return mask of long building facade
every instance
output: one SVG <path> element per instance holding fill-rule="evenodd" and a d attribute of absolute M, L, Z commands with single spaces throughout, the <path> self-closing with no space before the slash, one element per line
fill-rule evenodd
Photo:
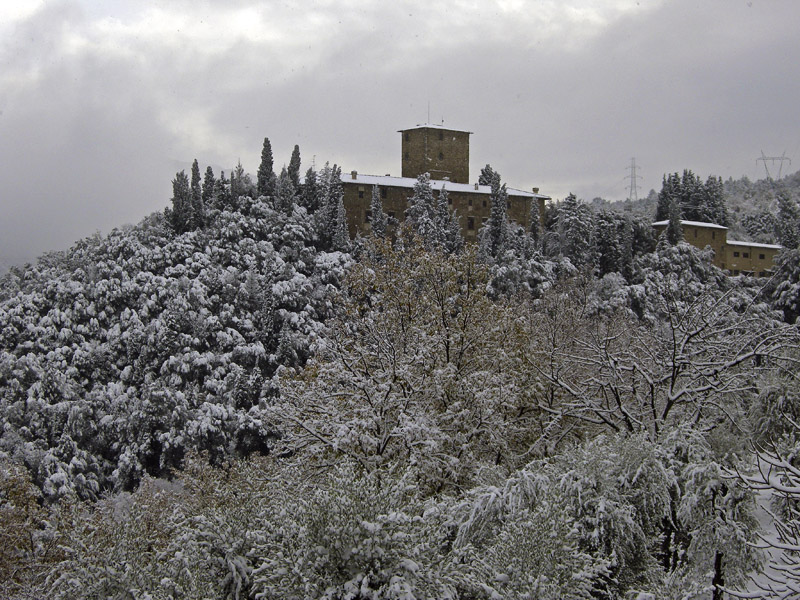
<path fill-rule="evenodd" d="M 699 248 L 710 246 L 714 253 L 713 264 L 735 275 L 745 274 L 763 277 L 769 275 L 774 266 L 774 257 L 783 248 L 779 245 L 730 240 L 727 239 L 728 228 L 723 226 L 712 223 L 682 220 L 681 225 L 685 241 Z M 653 226 L 659 234 L 665 230 L 668 225 L 668 220 L 653 222 Z"/>
<path fill-rule="evenodd" d="M 401 177 L 366 175 L 353 171 L 341 174 L 349 232 L 351 236 L 369 231 L 371 197 L 374 187 L 378 188 L 385 213 L 402 222 L 418 176 L 425 173 L 430 174 L 432 190 L 437 197 L 442 188 L 446 188 L 451 209 L 456 211 L 465 241 L 476 241 L 478 231 L 490 214 L 490 186 L 469 183 L 469 138 L 471 132 L 445 128 L 439 125 L 426 124 L 401 131 Z M 540 194 L 537 187 L 530 192 L 507 187 L 509 218 L 527 229 L 530 225 L 531 203 L 538 203 L 540 219 L 544 216 L 545 203 L 551 197 Z"/>

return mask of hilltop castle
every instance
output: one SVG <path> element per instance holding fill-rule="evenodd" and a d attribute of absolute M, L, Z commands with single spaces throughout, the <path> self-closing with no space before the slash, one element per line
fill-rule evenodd
<path fill-rule="evenodd" d="M 384 211 L 391 217 L 402 220 L 418 176 L 428 172 L 431 177 L 431 186 L 435 196 L 445 187 L 451 209 L 457 212 L 465 241 L 475 241 L 482 223 L 489 218 L 491 186 L 469 183 L 469 137 L 472 132 L 447 128 L 441 125 L 423 124 L 413 128 L 401 130 L 401 177 L 364 175 L 354 171 L 341 174 L 349 232 L 352 237 L 358 232 L 365 233 L 369 230 L 370 206 L 373 188 L 377 186 L 380 191 Z M 540 218 L 544 215 L 545 201 L 551 199 L 534 188 L 531 192 L 508 188 L 508 217 L 528 230 L 530 223 L 531 202 L 538 202 Z"/>

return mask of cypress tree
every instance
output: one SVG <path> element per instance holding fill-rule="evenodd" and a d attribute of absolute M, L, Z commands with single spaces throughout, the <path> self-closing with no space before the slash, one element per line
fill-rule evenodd
<path fill-rule="evenodd" d="M 311 168 L 309 168 L 306 173 L 299 202 L 301 206 L 305 207 L 309 214 L 313 214 L 319 208 L 320 204 L 319 191 L 317 181 L 317 173 Z"/>
<path fill-rule="evenodd" d="M 188 230 L 191 222 L 192 198 L 189 180 L 184 170 L 181 170 L 172 181 L 173 191 L 171 219 L 171 223 L 173 230 L 177 233 L 183 233 Z"/>
<path fill-rule="evenodd" d="M 261 154 L 261 161 L 258 169 L 257 178 L 257 186 L 258 194 L 264 196 L 270 196 L 274 193 L 275 177 L 273 169 L 273 155 L 271 145 L 269 139 L 265 136 Z"/>
<path fill-rule="evenodd" d="M 288 174 L 295 190 L 300 190 L 300 183 L 299 176 L 301 164 L 299 146 L 295 145 L 291 156 L 288 168 Z"/>
<path fill-rule="evenodd" d="M 202 188 L 202 198 L 204 206 L 207 207 L 211 206 L 212 201 L 214 197 L 215 185 L 216 183 L 212 168 L 211 166 L 208 166 L 205 173 Z"/>
<path fill-rule="evenodd" d="M 294 202 L 295 188 L 288 174 L 286 167 L 284 167 L 278 179 L 274 200 L 275 209 L 286 214 L 291 214 L 294 206 Z"/>
<path fill-rule="evenodd" d="M 377 237 L 383 238 L 386 236 L 388 223 L 388 216 L 384 211 L 379 189 L 377 185 L 373 186 L 370 208 L 371 214 L 371 227 L 373 234 Z"/>
<path fill-rule="evenodd" d="M 681 223 L 681 217 L 680 210 L 677 199 L 673 199 L 670 207 L 669 220 L 665 233 L 666 239 L 671 245 L 675 245 L 683 239 L 683 233 Z"/>
<path fill-rule="evenodd" d="M 205 213 L 201 186 L 201 179 L 199 167 L 197 159 L 193 161 L 191 172 L 192 220 L 190 224 L 191 229 L 196 229 L 203 226 Z"/>

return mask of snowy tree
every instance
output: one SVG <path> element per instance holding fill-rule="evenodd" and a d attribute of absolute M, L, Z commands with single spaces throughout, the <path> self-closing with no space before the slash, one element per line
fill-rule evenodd
<path fill-rule="evenodd" d="M 274 203 L 276 210 L 288 214 L 292 212 L 294 205 L 295 188 L 291 178 L 288 173 L 284 166 L 278 179 L 274 195 Z"/>
<path fill-rule="evenodd" d="M 557 230 L 560 240 L 560 250 L 563 255 L 569 258 L 576 267 L 592 263 L 592 234 L 594 230 L 593 217 L 591 210 L 583 203 L 578 200 L 574 194 L 570 194 L 558 205 L 557 220 Z"/>
<path fill-rule="evenodd" d="M 778 227 L 780 244 L 786 248 L 793 250 L 798 248 L 800 244 L 800 207 L 795 199 L 786 190 L 782 190 L 777 194 L 778 212 Z"/>
<path fill-rule="evenodd" d="M 216 182 L 212 167 L 208 166 L 205 172 L 202 188 L 201 197 L 204 207 L 212 207 L 212 202 L 215 196 L 215 186 Z"/>
<path fill-rule="evenodd" d="M 413 189 L 413 194 L 409 199 L 409 206 L 405 212 L 405 222 L 412 232 L 422 240 L 426 248 L 436 247 L 441 242 L 440 231 L 437 226 L 436 211 L 436 201 L 431 187 L 429 174 L 425 173 L 418 176 Z"/>
<path fill-rule="evenodd" d="M 372 231 L 375 236 L 382 238 L 386 237 L 388 224 L 388 216 L 384 211 L 379 189 L 377 185 L 374 185 L 372 191 L 371 202 L 370 206 L 371 218 L 370 222 Z"/>
<path fill-rule="evenodd" d="M 667 242 L 672 245 L 675 245 L 684 239 L 680 215 L 680 211 L 677 200 L 673 199 L 670 204 L 668 224 L 663 234 Z"/>
<path fill-rule="evenodd" d="M 484 256 L 495 258 L 505 253 L 508 247 L 508 230 L 509 226 L 507 217 L 508 197 L 505 184 L 500 184 L 499 176 L 495 172 L 490 197 L 490 216 L 479 233 L 481 251 Z"/>
<path fill-rule="evenodd" d="M 259 195 L 266 196 L 272 196 L 274 192 L 276 179 L 273 168 L 274 168 L 273 154 L 269 138 L 265 137 L 263 143 L 260 162 L 257 174 L 257 191 Z"/>
<path fill-rule="evenodd" d="M 310 167 L 306 172 L 300 195 L 298 202 L 300 205 L 305 207 L 309 214 L 314 214 L 320 205 L 319 191 L 317 184 L 317 172 Z"/>
<path fill-rule="evenodd" d="M 299 145 L 295 145 L 291 156 L 288 168 L 288 174 L 295 190 L 300 190 L 300 171 L 301 165 Z"/>
<path fill-rule="evenodd" d="M 196 229 L 204 226 L 205 216 L 205 210 L 201 186 L 201 178 L 197 158 L 193 162 L 191 170 L 191 187 L 192 221 L 190 225 L 190 229 Z"/>
<path fill-rule="evenodd" d="M 170 222 L 173 229 L 176 233 L 182 233 L 191 229 L 193 218 L 192 193 L 190 187 L 189 180 L 184 171 L 180 171 L 172 181 L 173 190 L 172 205 L 172 209 L 169 215 Z"/>

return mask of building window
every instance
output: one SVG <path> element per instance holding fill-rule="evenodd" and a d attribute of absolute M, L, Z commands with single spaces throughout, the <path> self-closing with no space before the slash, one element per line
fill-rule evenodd
<path fill-rule="evenodd" d="M 712 239 L 715 239 L 715 233 L 717 232 L 713 231 L 712 232 Z"/>
<path fill-rule="evenodd" d="M 468 217 L 467 220 L 467 229 L 470 230 L 474 230 L 475 228 L 475 221 L 474 217 Z"/>
<path fill-rule="evenodd" d="M 471 207 L 473 206 L 473 200 L 474 199 L 470 198 L 468 200 L 468 206 Z"/>
<path fill-rule="evenodd" d="M 748 252 L 744 252 L 743 254 L 743 258 L 749 258 L 749 254 Z"/>
<path fill-rule="evenodd" d="M 484 199 L 482 202 L 482 205 L 484 208 L 487 207 L 487 200 Z"/>
<path fill-rule="evenodd" d="M 381 191 L 381 198 L 384 198 L 384 200 L 387 196 L 387 190 L 386 188 L 382 188 Z"/>
<path fill-rule="evenodd" d="M 438 134 L 438 138 L 439 140 L 443 140 L 443 132 L 439 132 Z"/>
<path fill-rule="evenodd" d="M 741 254 L 737 251 L 734 251 L 733 254 L 734 257 L 739 257 L 740 255 Z"/>
<path fill-rule="evenodd" d="M 405 140 L 408 141 L 410 140 L 410 135 L 407 131 L 405 134 Z"/>
<path fill-rule="evenodd" d="M 761 253 L 759 253 L 759 258 L 760 260 L 764 260 L 765 258 L 765 254 Z"/>
<path fill-rule="evenodd" d="M 452 198 L 448 197 L 448 205 L 451 205 L 452 207 L 453 202 Z"/>
<path fill-rule="evenodd" d="M 698 236 L 698 230 L 696 229 L 694 229 L 694 237 L 697 238 Z"/>
<path fill-rule="evenodd" d="M 367 223 L 371 221 L 371 210 L 366 210 L 365 213 L 365 219 L 364 219 Z"/>
<path fill-rule="evenodd" d="M 358 197 L 360 198 L 364 198 L 364 191 L 363 189 L 359 189 L 358 192 Z"/>

